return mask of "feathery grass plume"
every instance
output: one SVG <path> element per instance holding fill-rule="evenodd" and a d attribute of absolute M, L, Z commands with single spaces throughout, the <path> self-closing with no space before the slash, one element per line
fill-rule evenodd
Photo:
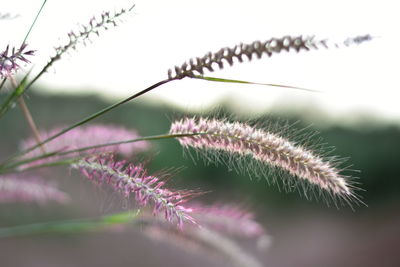
<path fill-rule="evenodd" d="M 69 196 L 52 185 L 43 181 L 37 177 L 34 176 L 30 177 L 18 177 L 15 175 L 10 174 L 5 176 L 0 176 L 0 203 L 11 202 L 35 202 L 41 204 L 43 204 L 49 201 L 55 201 L 61 203 L 65 203 L 69 201 Z"/>
<path fill-rule="evenodd" d="M 26 56 L 33 56 L 35 52 L 34 50 L 30 50 L 26 51 L 27 45 L 28 44 L 23 44 L 20 48 L 16 49 L 15 47 L 12 48 L 9 55 L 9 45 L 7 45 L 6 49 L 2 52 L 0 54 L 0 76 L 1 78 L 5 78 L 9 77 L 15 73 L 19 68 L 20 70 L 20 66 L 17 61 L 21 61 L 25 63 L 30 63 L 30 61 L 26 59 Z"/>
<path fill-rule="evenodd" d="M 313 152 L 276 134 L 239 122 L 230 122 L 222 120 L 192 117 L 173 122 L 170 129 L 170 134 L 177 134 L 200 133 L 196 135 L 184 137 L 178 139 L 181 145 L 186 148 L 191 147 L 201 152 L 206 151 L 217 152 L 216 158 L 219 157 L 218 151 L 236 158 L 235 156 L 249 158 L 255 160 L 262 165 L 266 164 L 289 173 L 290 175 L 300 179 L 290 179 L 286 182 L 289 190 L 300 181 L 309 181 L 305 186 L 302 182 L 305 196 L 307 196 L 307 185 L 313 185 L 323 190 L 334 200 L 336 196 L 341 200 L 345 200 L 351 207 L 351 201 L 360 201 L 354 191 L 355 187 L 347 176 L 340 174 L 340 170 L 334 163 L 324 159 Z"/>
<path fill-rule="evenodd" d="M 318 40 L 313 36 L 309 37 L 297 36 L 299 37 L 286 36 L 279 38 L 272 38 L 263 42 L 259 41 L 255 41 L 249 44 L 238 44 L 232 48 L 228 47 L 222 48 L 217 52 L 210 52 L 202 57 L 191 59 L 180 66 L 176 66 L 172 69 L 168 69 L 168 76 L 170 80 L 181 79 L 188 77 L 194 77 L 197 75 L 203 75 L 205 70 L 211 72 L 215 71 L 215 68 L 223 69 L 225 64 L 233 65 L 235 61 L 243 62 L 244 58 L 247 58 L 250 62 L 255 56 L 259 59 L 264 55 L 270 57 L 274 54 L 278 54 L 284 50 L 288 52 L 292 50 L 299 52 L 303 50 L 307 51 L 312 50 L 316 50 L 320 48 L 339 47 L 343 45 L 348 46 L 352 44 L 358 44 L 373 39 L 369 34 L 347 39 L 341 43 L 332 43 L 325 39 L 323 40 Z"/>
<path fill-rule="evenodd" d="M 68 33 L 69 40 L 67 44 L 54 48 L 56 49 L 56 54 L 51 60 L 60 58 L 59 57 L 63 54 L 71 49 L 75 49 L 79 43 L 86 45 L 86 43 L 93 34 L 99 36 L 100 30 L 108 30 L 109 26 L 117 27 L 117 19 L 126 14 L 132 10 L 134 6 L 133 6 L 128 9 L 122 9 L 118 12 L 111 14 L 108 12 L 104 12 L 98 17 L 92 17 L 87 25 L 80 25 L 80 29 L 76 31 L 72 31 Z"/>
<path fill-rule="evenodd" d="M 163 213 L 166 221 L 177 221 L 178 226 L 182 228 L 185 222 L 195 223 L 194 219 L 191 217 L 192 209 L 182 205 L 197 194 L 193 191 L 174 191 L 164 188 L 165 182 L 158 177 L 149 175 L 142 165 L 127 164 L 125 161 L 115 161 L 113 154 L 101 154 L 103 155 L 92 156 L 72 164 L 72 167 L 80 170 L 82 174 L 91 180 L 101 184 L 104 183 L 110 184 L 116 190 L 121 192 L 127 197 L 133 194 L 138 204 L 142 206 L 147 206 L 151 201 L 153 204 L 153 214 L 155 215 Z"/>
<path fill-rule="evenodd" d="M 138 138 L 139 136 L 135 130 L 128 129 L 119 126 L 113 125 L 94 124 L 84 127 L 76 128 L 46 144 L 46 148 L 48 152 L 62 152 L 62 151 L 78 149 L 84 147 L 97 145 Z M 120 145 L 115 145 L 91 149 L 84 151 L 72 153 L 67 155 L 69 157 L 73 156 L 86 155 L 102 152 L 114 152 L 128 157 L 134 154 L 148 150 L 150 147 L 150 143 L 146 141 L 141 141 Z M 55 156 L 38 160 L 24 165 L 24 167 L 33 166 L 50 162 L 61 158 L 63 156 Z M 57 127 L 49 131 L 44 131 L 40 132 L 40 136 L 44 139 L 48 138 L 59 132 L 64 127 Z M 22 142 L 21 149 L 23 150 L 33 146 L 38 142 L 32 137 Z M 24 156 L 28 158 L 39 156 L 42 154 L 40 147 Z"/>

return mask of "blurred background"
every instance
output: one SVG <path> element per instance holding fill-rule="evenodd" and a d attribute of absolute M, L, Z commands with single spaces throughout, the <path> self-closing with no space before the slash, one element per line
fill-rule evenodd
<path fill-rule="evenodd" d="M 321 91 L 317 93 L 282 88 L 214 83 L 188 79 L 168 84 L 103 116 L 95 121 L 137 129 L 142 136 L 167 132 L 172 119 L 212 110 L 247 121 L 254 120 L 262 124 L 272 120 L 296 122 L 295 128 L 317 131 L 326 143 L 336 148 L 333 154 L 351 158 L 346 162 L 355 170 L 347 173 L 360 178 L 363 200 L 368 206 L 355 207 L 354 211 L 347 207 L 337 209 L 317 200 L 308 200 L 298 194 L 281 192 L 264 179 L 255 179 L 230 171 L 224 166 L 205 165 L 201 160 L 194 162 L 184 155 L 178 142 L 171 140 L 153 142 L 153 150 L 135 160 L 149 159 L 148 169 L 153 172 L 172 167 L 183 167 L 170 182 L 174 188 L 200 189 L 211 192 L 201 197 L 206 203 L 225 202 L 243 203 L 255 212 L 257 220 L 263 224 L 273 240 L 268 251 L 260 251 L 244 244 L 245 248 L 268 266 L 399 266 L 400 228 L 400 196 L 399 163 L 400 131 L 399 84 L 396 65 L 400 58 L 397 50 L 398 36 L 393 36 L 399 23 L 394 1 L 245 1 L 138 1 L 133 13 L 118 27 L 92 38 L 93 43 L 79 48 L 57 63 L 27 95 L 26 101 L 39 127 L 44 129 L 75 122 L 166 77 L 168 68 L 179 65 L 189 58 L 241 42 L 248 42 L 291 34 L 315 35 L 336 40 L 367 33 L 380 38 L 359 46 L 298 54 L 282 54 L 215 72 L 210 76 L 298 86 Z M 0 239 L 1 266 L 231 266 L 222 258 L 197 255 L 167 244 L 148 239 L 138 228 L 122 232 L 98 232 L 73 235 L 50 235 Z M 42 174 L 47 179 L 57 181 L 61 189 L 69 193 L 73 200 L 67 205 L 0 205 L 0 227 L 40 222 L 95 217 L 127 209 L 122 200 L 110 192 L 100 190 L 66 168 L 56 168 Z M 38 50 L 33 62 L 35 74 L 53 53 L 53 47 L 64 43 L 67 32 L 104 10 L 112 10 L 132 5 L 130 1 L 48 1 L 28 42 L 30 47 Z M 0 28 L 4 34 L 0 45 L 19 45 L 41 1 L 10 1 L 2 4 L 2 13 L 10 12 L 19 16 L 12 20 L 0 21 Z M 0 160 L 16 151 L 21 140 L 29 135 L 29 130 L 19 109 L 15 108 L 0 120 Z M 0 101 L 7 95 L 2 90 Z"/>

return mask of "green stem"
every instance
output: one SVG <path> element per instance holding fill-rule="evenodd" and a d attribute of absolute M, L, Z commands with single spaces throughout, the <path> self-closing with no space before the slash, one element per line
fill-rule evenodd
<path fill-rule="evenodd" d="M 41 164 L 26 168 L 18 171 L 18 172 L 22 172 L 34 170 L 42 168 L 51 167 L 53 167 L 65 165 L 70 165 L 80 160 L 82 158 L 80 157 L 78 158 L 72 158 L 66 159 L 59 161 L 57 161 L 46 163 Z M 15 173 L 14 169 L 9 171 L 4 172 L 6 173 Z"/>
<path fill-rule="evenodd" d="M 18 93 L 15 92 L 12 94 L 10 96 L 2 105 L 0 109 L 0 117 L 6 113 L 12 106 L 13 102 L 14 102 L 27 91 L 31 88 L 34 83 L 46 72 L 48 68 L 50 68 L 53 63 L 61 58 L 61 57 L 62 56 L 58 55 L 56 56 L 51 58 L 51 59 L 35 77 L 26 85 L 29 72 L 26 76 L 25 76 L 23 81 L 24 83 L 21 82 L 18 86 L 20 88 Z"/>
<path fill-rule="evenodd" d="M 17 101 L 24 116 L 30 128 L 37 143 L 40 143 L 41 141 L 39 131 L 33 118 L 30 111 L 25 102 L 23 96 L 22 96 L 18 98 Z M 19 86 L 14 78 L 15 77 L 10 77 L 10 80 L 14 88 L 16 88 Z M 43 153 L 46 153 L 44 146 L 41 146 L 41 149 Z"/>
<path fill-rule="evenodd" d="M 10 93 L 6 100 L 1 104 L 0 109 L 0 118 L 11 108 L 16 101 L 24 92 L 25 85 L 27 81 L 29 74 L 28 72 L 25 76 L 14 90 L 12 93 Z"/>
<path fill-rule="evenodd" d="M 44 0 L 38 12 L 27 33 L 24 38 L 23 42 L 22 42 L 21 46 L 25 44 L 27 39 L 35 24 L 41 12 L 47 1 L 48 0 Z"/>
<path fill-rule="evenodd" d="M 168 79 L 156 83 L 149 87 L 123 100 L 105 108 L 91 115 L 72 125 L 62 130 L 58 133 L 48 138 L 40 143 L 25 150 L 15 154 L 2 163 L 0 167 L 3 166 L 15 158 L 23 155 L 37 148 L 38 147 L 43 145 L 68 132 L 69 131 L 90 121 L 112 110 L 117 107 L 134 99 L 158 87 L 171 81 L 172 80 Z"/>
<path fill-rule="evenodd" d="M 3 87 L 7 79 L 8 78 L 5 78 L 1 81 L 0 86 L 0 92 Z"/>
<path fill-rule="evenodd" d="M 61 152 L 57 152 L 57 151 L 45 154 L 20 161 L 15 162 L 11 164 L 4 165 L 1 173 L 5 173 L 9 170 L 15 169 L 17 167 L 38 160 L 55 156 L 62 156 L 67 155 L 73 153 L 81 152 L 92 149 L 130 143 L 142 141 L 147 141 L 167 139 L 185 137 L 205 134 L 207 133 L 202 133 L 197 133 L 172 134 L 155 135 L 127 140 L 108 143 L 90 146 L 80 148 Z M 25 171 L 33 169 L 45 167 L 56 166 L 66 164 L 70 164 L 78 159 L 71 159 L 49 163 L 38 165 L 31 168 L 24 169 L 20 171 Z"/>
<path fill-rule="evenodd" d="M 128 223 L 133 221 L 139 214 L 140 210 L 135 211 L 137 212 L 131 212 L 133 211 L 119 213 L 103 216 L 97 219 L 91 219 L 69 220 L 57 222 L 49 222 L 32 224 L 15 226 L 6 228 L 0 228 L 0 238 L 4 238 L 11 237 L 32 235 L 43 234 L 73 234 L 82 232 L 100 230 L 104 229 L 113 225 L 122 224 Z"/>
<path fill-rule="evenodd" d="M 199 79 L 200 79 L 208 81 L 217 82 L 234 83 L 245 84 L 258 85 L 276 87 L 292 89 L 307 91 L 312 92 L 319 92 L 321 91 L 311 89 L 293 86 L 280 84 L 264 83 L 260 83 L 247 81 L 230 79 L 221 78 L 205 76 L 196 75 L 190 78 Z"/>

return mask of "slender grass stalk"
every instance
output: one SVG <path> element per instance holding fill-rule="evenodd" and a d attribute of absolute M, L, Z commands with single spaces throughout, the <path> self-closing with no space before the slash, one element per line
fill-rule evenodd
<path fill-rule="evenodd" d="M 40 15 L 47 1 L 48 0 L 44 0 L 32 23 L 22 42 L 21 46 L 25 44 L 33 28 L 36 23 L 36 22 Z"/>
<path fill-rule="evenodd" d="M 35 165 L 31 167 L 28 167 L 24 169 L 20 170 L 13 170 L 9 171 L 7 170 L 3 173 L 7 173 L 20 172 L 18 173 L 25 172 L 35 170 L 43 168 L 53 167 L 69 165 L 73 164 L 82 159 L 82 157 L 76 157 L 72 158 L 69 158 L 58 161 L 51 162 Z"/>
<path fill-rule="evenodd" d="M 13 91 L 1 105 L 0 108 L 0 118 L 11 108 L 12 108 L 17 99 L 24 93 L 24 89 L 27 82 L 28 78 L 30 72 L 28 72 L 20 82 L 17 87 L 15 87 Z"/>
<path fill-rule="evenodd" d="M 186 134 L 168 134 L 156 135 L 144 137 L 128 140 L 119 141 L 84 147 L 76 149 L 65 151 L 56 151 L 48 153 L 38 156 L 22 160 L 1 166 L 0 173 L 6 173 L 14 170 L 19 166 L 39 160 L 49 158 L 55 156 L 63 156 L 79 152 L 83 152 L 89 150 L 105 147 L 144 141 L 161 140 L 166 139 L 170 139 L 205 134 L 203 133 L 192 133 Z M 35 170 L 37 168 L 62 165 L 60 163 L 65 161 L 61 161 L 54 165 L 42 164 L 35 166 Z M 64 163 L 69 165 L 73 159 L 70 159 L 71 160 Z M 31 170 L 33 168 L 27 168 L 19 171 Z M 73 160 L 78 160 L 82 157 L 78 157 Z"/>
<path fill-rule="evenodd" d="M 30 112 L 24 100 L 23 96 L 20 96 L 17 101 L 24 116 L 33 134 L 35 139 L 38 144 L 42 142 L 41 141 L 40 135 L 38 129 Z M 15 88 L 19 87 L 18 86 L 13 76 L 10 77 L 11 82 L 14 87 Z M 43 144 L 40 147 L 43 153 L 44 153 L 45 155 L 46 151 Z"/>
<path fill-rule="evenodd" d="M 4 77 L 0 84 L 0 91 L 1 91 L 7 79 L 5 78 Z"/>
<path fill-rule="evenodd" d="M 287 85 L 280 84 L 264 83 L 260 83 L 247 81 L 231 79 L 213 77 L 196 75 L 195 76 L 190 78 L 200 79 L 208 81 L 217 82 L 234 83 L 243 84 L 258 85 L 276 87 L 292 89 L 307 91 L 312 92 L 321 92 L 317 90 L 316 90 L 299 87 Z"/>
<path fill-rule="evenodd" d="M 17 101 L 28 124 L 33 134 L 35 139 L 38 144 L 42 142 L 40 136 L 38 129 L 30 112 L 28 107 L 27 106 L 23 97 L 22 95 Z M 40 145 L 40 149 L 41 149 L 43 153 L 47 153 L 46 152 L 44 145 Z"/>
<path fill-rule="evenodd" d="M 76 149 L 83 147 L 91 146 L 124 140 L 136 139 L 140 137 L 136 130 L 117 126 L 116 125 L 98 124 L 91 124 L 71 130 L 68 134 L 61 136 L 46 144 L 46 151 L 59 152 Z M 93 153 L 108 152 L 113 152 L 128 157 L 150 149 L 150 144 L 146 141 L 140 142 L 122 146 L 118 145 L 101 149 L 85 150 L 86 155 Z M 20 142 L 20 149 L 22 150 L 28 148 L 37 143 L 34 137 L 30 137 Z M 59 132 L 64 126 L 62 127 L 56 127 L 47 131 L 41 131 L 40 135 L 43 140 Z M 43 154 L 38 148 L 23 157 L 24 159 L 39 156 Z M 56 156 L 49 159 L 45 159 L 32 163 L 35 165 L 51 160 L 55 160 L 60 157 Z M 79 155 L 70 155 L 73 156 L 82 156 L 82 153 L 77 153 Z"/>
<path fill-rule="evenodd" d="M 140 213 L 140 209 L 135 211 L 131 211 L 106 215 L 99 218 L 82 219 L 74 220 L 69 220 L 54 222 L 48 222 L 14 226 L 5 228 L 0 228 L 0 238 L 7 238 L 21 236 L 26 236 L 44 234 L 76 234 L 84 232 L 103 230 L 115 226 L 134 222 Z"/>
<path fill-rule="evenodd" d="M 158 87 L 171 81 L 171 80 L 167 79 L 156 83 L 145 89 L 123 100 L 105 108 L 93 114 L 62 130 L 58 133 L 48 138 L 40 143 L 25 150 L 17 153 L 13 155 L 7 159 L 1 164 L 0 163 L 0 168 L 10 161 L 31 151 L 46 143 L 51 141 L 60 136 L 75 128 L 84 124 L 116 108 L 123 104 L 128 102 L 154 89 Z M 1 109 L 0 111 L 0 117 L 1 115 Z"/>

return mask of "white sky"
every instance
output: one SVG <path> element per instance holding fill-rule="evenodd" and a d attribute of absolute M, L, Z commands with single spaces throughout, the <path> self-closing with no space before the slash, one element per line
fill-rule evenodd
<path fill-rule="evenodd" d="M 35 71 L 39 71 L 53 53 L 53 47 L 65 43 L 66 33 L 77 28 L 77 23 L 86 24 L 91 17 L 102 12 L 136 4 L 134 11 L 119 27 L 103 32 L 99 38 L 92 37 L 93 43 L 68 55 L 43 76 L 40 83 L 55 93 L 98 92 L 116 100 L 126 97 L 158 81 L 166 78 L 168 69 L 189 59 L 226 46 L 232 46 L 240 42 L 249 42 L 287 35 L 315 35 L 321 38 L 331 38 L 335 40 L 368 33 L 379 38 L 356 47 L 311 52 L 282 54 L 208 74 L 212 76 L 267 83 L 279 83 L 319 90 L 323 93 L 312 93 L 281 88 L 214 83 L 189 79 L 170 83 L 150 93 L 151 101 L 170 101 L 178 104 L 184 109 L 208 107 L 219 99 L 228 99 L 236 104 L 236 109 L 246 112 L 258 111 L 281 105 L 296 110 L 302 110 L 315 106 L 334 118 L 347 119 L 362 114 L 400 122 L 399 91 L 400 87 L 399 74 L 400 50 L 399 33 L 400 18 L 396 0 L 362 1 L 324 0 L 290 1 L 248 0 L 244 1 L 226 0 L 138 0 L 134 1 L 118 0 L 49 0 L 28 41 L 30 47 L 37 50 L 37 56 L 31 59 L 35 64 Z M 1 0 L 0 13 L 20 14 L 18 19 L 0 22 L 1 38 L 0 45 L 19 45 L 31 21 L 41 4 L 42 0 Z"/>

